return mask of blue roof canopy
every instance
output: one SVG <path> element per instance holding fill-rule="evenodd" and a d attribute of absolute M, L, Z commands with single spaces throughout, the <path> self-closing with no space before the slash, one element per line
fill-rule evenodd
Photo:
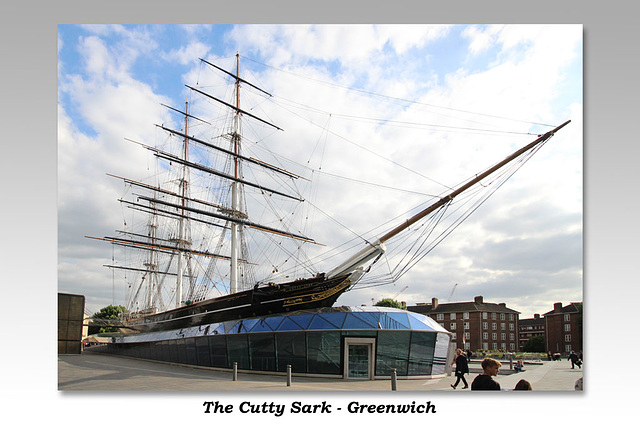
<path fill-rule="evenodd" d="M 300 311 L 282 314 L 230 321 L 174 330 L 121 336 L 116 338 L 116 342 L 142 342 L 191 337 L 230 334 L 292 331 L 349 330 L 413 330 L 449 333 L 431 318 L 424 315 L 394 308 L 380 307 L 357 306 L 351 307 L 344 306 Z"/>

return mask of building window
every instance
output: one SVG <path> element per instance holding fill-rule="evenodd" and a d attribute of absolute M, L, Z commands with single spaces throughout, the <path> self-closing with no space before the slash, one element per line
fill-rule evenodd
<path fill-rule="evenodd" d="M 482 315 L 482 319 L 486 319 L 484 320 L 488 319 L 488 314 L 487 312 L 483 312 Z"/>
<path fill-rule="evenodd" d="M 513 333 L 511 333 L 509 334 L 509 338 L 512 342 L 515 338 L 515 337 Z"/>
<path fill-rule="evenodd" d="M 515 325 L 512 323 L 510 323 L 509 326 L 509 330 L 511 331 L 515 330 Z"/>
<path fill-rule="evenodd" d="M 500 320 L 505 320 L 505 313 L 500 313 Z"/>
<path fill-rule="evenodd" d="M 471 336 L 470 338 L 470 334 L 469 332 L 465 332 L 464 334 L 465 340 L 470 340 Z"/>
<path fill-rule="evenodd" d="M 566 322 L 570 321 L 570 314 L 565 314 L 564 317 L 564 321 Z"/>
<path fill-rule="evenodd" d="M 453 332 L 452 335 L 452 341 L 457 341 L 457 333 Z"/>
<path fill-rule="evenodd" d="M 488 332 L 483 332 L 483 340 L 488 340 Z"/>
<path fill-rule="evenodd" d="M 569 324 L 565 324 L 564 327 L 565 332 L 567 332 L 571 331 L 571 327 L 570 327 L 571 325 Z"/>
<path fill-rule="evenodd" d="M 486 342 L 482 344 L 482 347 L 484 350 L 488 350 L 488 342 L 487 344 Z"/>
<path fill-rule="evenodd" d="M 510 343 L 509 347 L 510 351 L 514 351 L 515 349 L 515 345 L 514 343 Z"/>
<path fill-rule="evenodd" d="M 492 320 L 496 320 L 497 318 L 497 314 L 495 313 L 491 313 L 491 316 Z"/>
<path fill-rule="evenodd" d="M 456 313 L 450 313 L 450 320 L 456 320 Z"/>
<path fill-rule="evenodd" d="M 572 349 L 571 345 L 566 345 L 565 347 L 565 351 L 566 353 L 570 353 Z"/>
<path fill-rule="evenodd" d="M 464 322 L 463 326 L 465 330 L 466 330 L 470 329 L 470 325 L 469 322 Z"/>
<path fill-rule="evenodd" d="M 510 313 L 509 316 L 509 320 L 512 321 L 514 320 L 514 316 L 513 313 Z"/>
<path fill-rule="evenodd" d="M 493 341 L 497 340 L 497 333 L 492 333 L 492 340 L 495 340 Z"/>
<path fill-rule="evenodd" d="M 484 330 L 488 329 L 488 322 L 483 322 L 482 325 Z"/>
<path fill-rule="evenodd" d="M 504 341 L 506 340 L 506 333 L 501 333 L 501 340 Z"/>
<path fill-rule="evenodd" d="M 498 344 L 494 342 L 493 344 L 492 342 L 492 349 L 494 350 L 498 350 Z"/>
<path fill-rule="evenodd" d="M 452 331 L 456 329 L 456 324 L 457 323 L 454 322 L 450 323 L 450 330 L 452 330 Z"/>
<path fill-rule="evenodd" d="M 506 325 L 505 323 L 501 323 L 501 330 L 506 330 Z"/>
<path fill-rule="evenodd" d="M 566 334 L 565 337 L 565 342 L 571 342 L 571 336 L 570 334 Z"/>
<path fill-rule="evenodd" d="M 444 323 L 439 323 L 440 326 L 444 329 L 446 329 Z"/>
<path fill-rule="evenodd" d="M 435 319 L 439 321 L 444 320 L 444 315 L 443 313 L 438 313 L 437 315 L 437 319 Z"/>
<path fill-rule="evenodd" d="M 469 312 L 464 312 L 463 315 L 463 319 L 469 319 Z"/>

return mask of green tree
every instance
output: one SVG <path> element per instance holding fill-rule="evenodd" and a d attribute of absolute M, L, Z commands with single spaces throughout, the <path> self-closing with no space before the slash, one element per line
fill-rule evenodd
<path fill-rule="evenodd" d="M 545 345 L 545 340 L 542 335 L 538 335 L 530 338 L 523 346 L 523 351 L 528 352 L 546 352 Z"/>
<path fill-rule="evenodd" d="M 93 319 L 108 320 L 114 319 L 118 319 L 122 313 L 126 313 L 126 308 L 120 305 L 116 306 L 114 305 L 110 305 L 103 308 L 92 316 Z M 90 334 L 109 332 L 116 332 L 119 330 L 114 327 L 90 326 L 88 332 Z"/>
<path fill-rule="evenodd" d="M 388 307 L 401 309 L 406 310 L 406 307 L 401 303 L 396 300 L 389 298 L 385 298 L 375 303 L 374 306 L 383 307 Z"/>

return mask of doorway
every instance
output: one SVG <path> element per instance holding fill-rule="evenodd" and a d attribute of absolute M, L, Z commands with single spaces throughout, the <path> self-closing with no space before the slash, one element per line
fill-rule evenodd
<path fill-rule="evenodd" d="M 364 379 L 373 380 L 374 376 L 374 358 L 375 338 L 345 338 L 344 379 Z"/>

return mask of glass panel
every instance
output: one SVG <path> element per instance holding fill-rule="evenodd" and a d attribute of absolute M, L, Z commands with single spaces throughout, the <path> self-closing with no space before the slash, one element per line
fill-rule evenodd
<path fill-rule="evenodd" d="M 352 314 L 360 318 L 365 322 L 370 325 L 371 328 L 378 328 L 380 327 L 379 320 L 381 313 L 377 311 L 373 312 L 364 312 L 354 313 Z"/>
<path fill-rule="evenodd" d="M 306 347 L 305 332 L 290 332 L 288 333 L 276 333 L 276 346 L 277 368 L 279 372 L 286 372 L 287 365 L 292 365 L 292 372 L 301 373 L 306 372 Z"/>
<path fill-rule="evenodd" d="M 186 350 L 185 341 L 184 339 L 178 339 L 180 340 L 176 340 L 176 344 L 178 357 L 178 363 L 186 364 L 187 362 Z"/>
<path fill-rule="evenodd" d="M 276 317 L 269 317 L 264 319 L 264 321 L 271 329 L 275 331 L 283 320 L 284 318 L 285 317 L 278 316 Z"/>
<path fill-rule="evenodd" d="M 218 324 L 215 328 L 210 334 L 211 335 L 220 335 L 225 333 L 224 328 L 224 323 L 220 323 L 222 324 Z"/>
<path fill-rule="evenodd" d="M 187 363 L 193 365 L 197 365 L 196 347 L 195 340 L 194 338 L 187 338 L 186 340 L 185 338 L 186 358 Z"/>
<path fill-rule="evenodd" d="M 410 331 L 381 331 L 378 335 L 377 346 L 376 371 L 376 375 L 385 376 L 391 375 L 392 369 L 396 369 L 397 376 L 407 376 L 407 371 L 410 340 Z"/>
<path fill-rule="evenodd" d="M 369 378 L 369 345 L 353 344 L 348 344 L 348 378 Z"/>
<path fill-rule="evenodd" d="M 360 313 L 349 313 L 344 323 L 343 328 L 346 329 L 372 329 L 377 328 L 377 324 L 375 327 L 363 319 L 363 318 L 357 315 Z"/>
<path fill-rule="evenodd" d="M 196 350 L 197 364 L 200 366 L 210 366 L 209 343 L 208 337 L 200 337 L 196 339 Z"/>
<path fill-rule="evenodd" d="M 291 317 L 291 319 L 301 326 L 302 329 L 307 329 L 307 328 L 314 316 L 313 314 L 303 314 L 299 315 L 296 315 Z"/>
<path fill-rule="evenodd" d="M 411 329 L 418 330 L 433 330 L 433 327 L 426 323 L 429 319 L 421 315 L 415 315 L 411 313 L 408 313 L 409 322 L 410 322 Z"/>
<path fill-rule="evenodd" d="M 220 336 L 212 336 L 208 337 L 209 342 L 210 366 L 217 367 L 229 367 L 229 364 L 227 362 L 227 352 L 226 337 L 222 335 Z"/>
<path fill-rule="evenodd" d="M 240 325 L 240 321 L 231 321 L 229 322 L 224 322 L 224 327 L 226 335 L 227 334 L 232 334 L 237 333 Z"/>
<path fill-rule="evenodd" d="M 330 322 L 320 315 L 316 315 L 311 322 L 308 327 L 308 329 L 312 330 L 313 329 L 317 330 L 322 329 L 337 329 L 336 325 Z"/>
<path fill-rule="evenodd" d="M 333 332 L 326 331 L 322 332 L 307 332 L 307 347 L 308 369 L 308 373 L 335 374 L 341 374 L 341 355 L 340 332 Z"/>
<path fill-rule="evenodd" d="M 406 313 L 381 313 L 380 321 L 382 329 L 409 329 L 410 327 L 409 321 Z"/>
<path fill-rule="evenodd" d="M 239 335 L 227 335 L 228 367 L 233 367 L 233 363 L 237 361 L 239 369 L 249 369 L 250 367 L 248 352 L 247 336 L 244 334 Z"/>
<path fill-rule="evenodd" d="M 274 337 L 273 333 L 266 333 L 262 334 L 248 334 L 251 363 L 251 369 L 263 371 L 276 371 L 276 363 L 274 343 Z"/>
<path fill-rule="evenodd" d="M 436 333 L 416 332 L 412 332 L 409 358 L 408 375 L 431 375 L 432 370 Z"/>
<path fill-rule="evenodd" d="M 319 316 L 323 318 L 332 324 L 333 324 L 336 329 L 341 329 L 345 319 L 346 319 L 347 313 L 341 312 L 338 313 L 324 313 L 316 315 Z"/>
<path fill-rule="evenodd" d="M 259 319 L 253 326 L 251 329 L 251 332 L 272 332 L 273 330 L 269 325 L 269 324 L 262 319 Z"/>
<path fill-rule="evenodd" d="M 278 331 L 289 330 L 302 330 L 302 327 L 297 323 L 291 319 L 292 318 L 286 317 L 278 327 L 277 329 Z"/>
<path fill-rule="evenodd" d="M 257 319 L 247 319 L 245 320 L 241 320 L 239 323 L 238 328 L 238 332 L 247 332 L 251 331 L 255 324 L 259 322 L 259 320 Z"/>

